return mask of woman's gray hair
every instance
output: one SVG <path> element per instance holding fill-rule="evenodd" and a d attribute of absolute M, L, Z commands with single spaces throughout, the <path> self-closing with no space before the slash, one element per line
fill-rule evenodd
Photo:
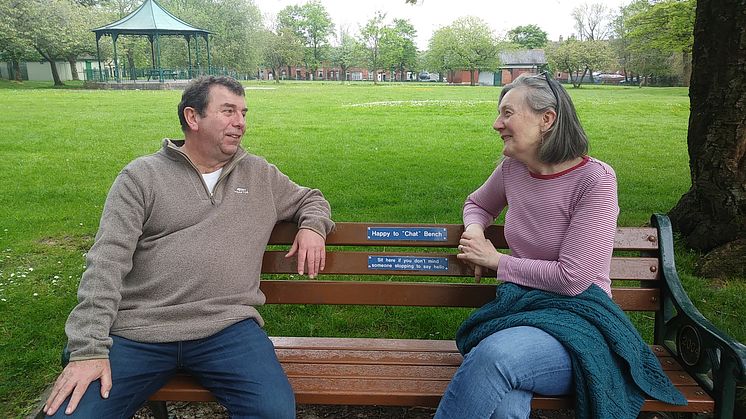
<path fill-rule="evenodd" d="M 526 103 L 537 115 L 553 108 L 557 116 L 553 125 L 543 134 L 542 143 L 539 149 L 539 158 L 542 162 L 556 164 L 586 155 L 588 151 L 588 140 L 579 120 L 573 103 L 566 90 L 546 73 L 535 75 L 525 73 L 520 75 L 509 84 L 504 86 L 500 95 L 500 102 L 511 89 L 524 86 Z"/>

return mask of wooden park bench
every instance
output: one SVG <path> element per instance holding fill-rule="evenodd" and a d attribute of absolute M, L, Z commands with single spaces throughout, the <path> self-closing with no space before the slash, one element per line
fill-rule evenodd
<path fill-rule="evenodd" d="M 357 223 L 341 222 L 327 240 L 327 263 L 321 280 L 298 280 L 287 276 L 263 280 L 261 286 L 269 304 L 394 306 L 477 308 L 494 298 L 496 284 L 475 284 L 466 268 L 456 257 L 456 248 L 463 229 L 462 225 Z M 746 381 L 746 347 L 730 338 L 713 326 L 696 310 L 683 289 L 675 268 L 671 227 L 667 216 L 653 215 L 651 228 L 618 228 L 611 271 L 614 301 L 628 312 L 643 312 L 654 332 L 653 349 L 667 374 L 688 400 L 688 406 L 675 406 L 648 399 L 642 409 L 648 411 L 711 414 L 720 419 L 733 419 L 736 383 Z M 298 404 L 421 406 L 435 407 L 462 359 L 452 340 L 390 339 L 370 337 L 279 337 L 272 337 L 279 358 L 289 378 Z M 151 401 L 214 401 L 213 396 L 189 375 L 178 375 L 151 397 Z M 295 262 L 284 258 L 284 250 L 266 250 L 262 271 L 267 274 L 294 274 Z M 573 408 L 573 397 L 548 397 L 536 395 L 532 408 L 548 410 Z M 290 245 L 297 231 L 292 224 L 276 225 L 269 245 Z M 502 226 L 491 226 L 486 233 L 497 248 L 506 248 Z M 165 403 L 151 403 L 155 411 L 165 415 Z M 442 334 L 452 335 L 456 330 L 442 330 Z"/>

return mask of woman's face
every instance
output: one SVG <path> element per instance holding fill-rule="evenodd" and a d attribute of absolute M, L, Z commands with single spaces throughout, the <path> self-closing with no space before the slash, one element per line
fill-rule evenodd
<path fill-rule="evenodd" d="M 527 104 L 525 98 L 525 89 L 521 87 L 510 89 L 503 97 L 498 108 L 499 113 L 493 125 L 494 130 L 498 131 L 504 142 L 503 154 L 526 163 L 534 161 L 538 158 L 538 151 L 541 144 L 542 132 L 545 122 L 541 114 L 534 112 Z"/>

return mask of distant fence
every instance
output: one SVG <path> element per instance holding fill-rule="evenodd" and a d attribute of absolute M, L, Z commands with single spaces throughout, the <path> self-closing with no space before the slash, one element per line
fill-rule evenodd
<path fill-rule="evenodd" d="M 229 76 L 238 79 L 248 79 L 249 75 L 223 67 L 200 68 L 196 67 L 191 69 L 157 68 L 146 68 L 120 69 L 121 74 L 120 79 L 121 82 L 135 81 L 156 81 L 179 80 L 186 80 L 198 77 L 204 75 Z M 85 76 L 85 80 L 97 82 L 109 82 L 117 80 L 114 68 L 104 68 L 102 69 L 86 69 L 84 72 Z"/>

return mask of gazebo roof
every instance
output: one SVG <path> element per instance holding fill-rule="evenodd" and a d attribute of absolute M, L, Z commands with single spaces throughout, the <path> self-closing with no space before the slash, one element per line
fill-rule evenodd
<path fill-rule="evenodd" d="M 141 6 L 127 16 L 117 21 L 102 27 L 91 30 L 99 37 L 102 35 L 123 34 L 154 35 L 154 34 L 173 35 L 182 35 L 197 34 L 206 36 L 210 32 L 204 29 L 197 28 L 179 19 L 164 9 L 154 0 L 146 0 Z"/>

